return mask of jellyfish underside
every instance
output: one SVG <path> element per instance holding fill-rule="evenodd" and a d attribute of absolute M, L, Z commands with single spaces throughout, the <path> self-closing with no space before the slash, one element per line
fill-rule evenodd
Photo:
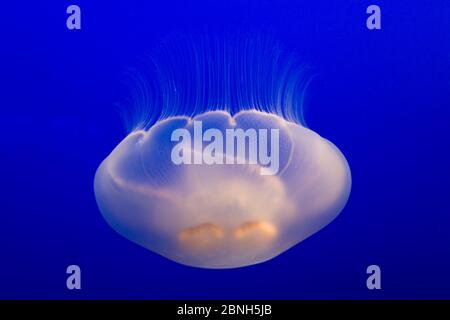
<path fill-rule="evenodd" d="M 232 116 L 226 111 L 212 111 L 198 115 L 193 118 L 181 116 L 172 117 L 158 122 L 147 130 L 142 129 L 131 132 L 100 165 L 96 173 L 94 186 L 97 203 L 104 218 L 117 232 L 126 238 L 150 250 L 181 264 L 206 268 L 232 268 L 250 265 L 270 260 L 324 227 L 338 215 L 344 206 L 350 193 L 351 181 L 350 171 L 346 159 L 334 145 L 311 130 L 273 114 L 248 109 Z M 231 128 L 277 129 L 279 133 L 279 168 L 275 175 L 261 175 L 262 165 L 258 163 L 230 164 L 176 164 L 170 159 L 175 142 L 171 141 L 171 133 L 180 127 L 193 132 L 193 121 L 201 121 L 204 128 L 215 128 L 222 132 Z M 202 152 L 191 145 L 193 153 Z"/>

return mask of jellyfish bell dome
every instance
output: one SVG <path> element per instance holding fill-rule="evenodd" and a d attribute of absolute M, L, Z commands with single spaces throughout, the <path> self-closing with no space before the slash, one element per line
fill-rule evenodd
<path fill-rule="evenodd" d="M 245 110 L 232 115 L 225 111 L 210 111 L 192 117 L 176 116 L 159 121 L 148 129 L 135 130 L 125 137 L 100 165 L 94 179 L 95 196 L 102 215 L 111 227 L 124 237 L 164 257 L 185 265 L 207 268 L 234 268 L 256 264 L 272 259 L 321 229 L 333 220 L 341 211 L 347 202 L 351 187 L 351 173 L 346 159 L 336 146 L 313 131 L 300 124 L 288 121 L 275 114 L 253 110 Z"/>

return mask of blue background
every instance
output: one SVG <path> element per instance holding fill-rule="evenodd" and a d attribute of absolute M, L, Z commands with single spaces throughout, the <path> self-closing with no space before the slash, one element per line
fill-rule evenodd
<path fill-rule="evenodd" d="M 389 298 L 450 298 L 450 155 L 448 127 L 450 123 L 450 5 L 449 1 L 272 1 L 268 0 L 242 1 L 77 1 L 82 11 L 82 31 L 70 31 L 66 27 L 68 1 L 18 1 L 0 6 L 0 155 L 1 159 L 0 246 L 0 298 Z M 106 224 L 96 206 L 93 190 L 93 176 L 99 164 L 126 133 L 114 106 L 126 93 L 123 78 L 124 70 L 138 61 L 168 35 L 203 32 L 212 34 L 251 28 L 269 28 L 287 49 L 297 53 L 318 72 L 308 92 L 305 117 L 311 128 L 334 142 L 347 157 L 353 174 L 353 188 L 349 202 L 339 217 L 326 228 L 275 259 L 263 264 L 232 270 L 204 270 L 179 265 L 125 240 Z M 382 8 L 382 31 L 370 31 L 365 27 L 366 9 L 373 2 Z M 382 269 L 382 291 L 369 291 L 366 287 L 366 266 L 377 263 Z M 67 291 L 65 269 L 70 264 L 79 264 L 82 270 L 82 290 Z"/>

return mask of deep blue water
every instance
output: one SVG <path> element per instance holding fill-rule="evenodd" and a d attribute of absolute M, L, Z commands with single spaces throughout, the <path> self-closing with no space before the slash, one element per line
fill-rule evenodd
<path fill-rule="evenodd" d="M 441 0 L 429 1 L 240 1 L 76 1 L 82 11 L 82 30 L 70 31 L 66 28 L 66 7 L 73 3 L 66 1 L 20 1 L 0 5 L 0 154 L 1 158 L 0 247 L 0 298 L 417 298 L 450 298 L 450 86 L 450 2 Z M 127 133 L 114 105 L 125 97 L 124 70 L 136 64 L 168 35 L 192 33 L 224 34 L 241 30 L 270 30 L 287 49 L 298 54 L 317 74 L 308 91 L 305 117 L 310 128 L 333 141 L 345 155 L 352 169 L 353 187 L 349 202 L 339 217 L 327 227 L 277 258 L 263 264 L 232 270 L 208 270 L 186 267 L 167 260 L 122 238 L 105 223 L 96 205 L 93 190 L 93 176 L 99 164 Z M 82 270 L 82 290 L 67 291 L 65 269 L 70 264 L 79 264 Z M 382 30 L 370 31 L 365 27 L 366 7 L 374 3 L 382 9 Z M 369 291 L 366 287 L 366 266 L 378 264 L 382 271 L 382 291 Z"/>

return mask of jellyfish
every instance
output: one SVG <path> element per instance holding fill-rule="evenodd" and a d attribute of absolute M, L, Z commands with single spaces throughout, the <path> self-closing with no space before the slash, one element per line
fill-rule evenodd
<path fill-rule="evenodd" d="M 204 268 L 236 268 L 264 262 L 276 257 L 326 226 L 342 211 L 349 197 L 351 186 L 351 176 L 349 166 L 344 156 L 334 144 L 307 127 L 293 110 L 298 106 L 299 84 L 285 68 L 276 69 L 281 59 L 267 43 L 256 42 L 250 53 L 237 47 L 228 52 L 224 45 L 213 58 L 203 55 L 206 62 L 199 66 L 198 59 L 189 59 L 189 53 L 196 57 L 200 56 L 198 47 L 179 48 L 203 75 L 188 85 L 177 78 L 172 78 L 162 86 L 172 95 L 171 84 L 197 94 L 168 99 L 166 93 L 163 100 L 153 99 L 165 105 L 155 121 L 148 113 L 112 151 L 100 165 L 94 177 L 95 197 L 101 213 L 109 225 L 124 237 L 166 258 L 185 265 Z M 259 70 L 259 77 L 251 67 L 253 63 L 258 64 L 262 59 L 269 65 L 268 70 Z M 223 63 L 218 67 L 214 67 L 218 55 Z M 214 84 L 221 89 L 219 94 L 213 90 Z M 192 105 L 183 109 L 180 105 Z"/>

